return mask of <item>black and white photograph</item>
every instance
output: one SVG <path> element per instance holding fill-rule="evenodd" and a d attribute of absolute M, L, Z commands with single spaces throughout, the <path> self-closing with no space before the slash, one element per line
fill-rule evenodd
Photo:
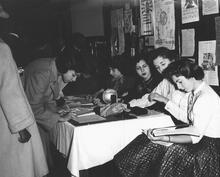
<path fill-rule="evenodd" d="M 218 11 L 215 15 L 201 15 L 203 0 L 0 0 L 0 158 L 0 177 L 220 177 L 220 97 L 218 55 L 218 30 L 216 20 L 220 15 Z"/>

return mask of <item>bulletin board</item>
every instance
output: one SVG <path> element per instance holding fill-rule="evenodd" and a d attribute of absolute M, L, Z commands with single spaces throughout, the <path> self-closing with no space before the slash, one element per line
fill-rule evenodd
<path fill-rule="evenodd" d="M 185 57 L 194 59 L 198 64 L 199 62 L 199 42 L 202 41 L 209 41 L 216 40 L 216 35 L 215 18 L 220 16 L 219 12 L 214 14 L 207 15 L 203 15 L 203 1 L 201 0 L 195 0 L 198 4 L 199 12 L 199 20 L 197 21 L 186 23 L 182 23 L 181 0 L 176 0 L 178 1 L 175 1 L 176 18 L 176 22 L 177 30 L 176 28 L 177 36 L 176 41 L 178 41 L 177 44 L 178 42 L 179 57 L 185 58 Z M 183 42 L 182 35 L 182 30 L 186 31 L 192 29 L 194 29 L 195 33 L 193 34 L 195 35 L 194 40 L 195 40 L 194 51 L 193 55 L 189 56 L 182 56 L 182 46 Z M 220 68 L 218 64 L 218 74 L 217 72 L 218 78 L 220 78 L 220 74 L 219 70 Z M 218 86 L 213 87 L 219 91 L 219 87 L 219 83 L 220 83 L 218 80 Z"/>

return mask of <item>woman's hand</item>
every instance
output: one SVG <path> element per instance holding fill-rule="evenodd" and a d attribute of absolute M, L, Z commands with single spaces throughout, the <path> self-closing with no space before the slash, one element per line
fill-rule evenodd
<path fill-rule="evenodd" d="M 148 97 L 149 101 L 156 101 L 161 102 L 166 104 L 169 100 L 169 99 L 157 93 L 151 93 Z"/>
<path fill-rule="evenodd" d="M 29 141 L 31 137 L 31 135 L 27 129 L 24 129 L 18 132 L 20 137 L 19 136 L 18 140 L 20 143 L 25 143 Z"/>
<path fill-rule="evenodd" d="M 147 129 L 149 130 L 144 130 L 143 133 L 145 133 L 147 135 L 148 139 L 149 139 L 154 142 L 155 141 L 160 141 L 169 142 L 169 137 L 167 136 L 157 136 L 159 137 L 154 136 L 153 131 L 153 129 Z"/>
<path fill-rule="evenodd" d="M 120 113 L 126 110 L 127 110 L 127 105 L 122 103 L 115 103 L 113 108 L 112 111 L 116 113 Z"/>
<path fill-rule="evenodd" d="M 74 117 L 76 117 L 76 115 L 77 114 L 70 112 L 66 113 L 65 115 L 61 116 L 60 117 L 58 121 L 61 122 L 65 122 L 69 120 Z"/>

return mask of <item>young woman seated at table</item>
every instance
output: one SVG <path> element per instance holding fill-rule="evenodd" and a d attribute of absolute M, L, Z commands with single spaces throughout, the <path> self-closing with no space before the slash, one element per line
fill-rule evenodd
<path fill-rule="evenodd" d="M 151 93 L 156 86 L 162 81 L 162 77 L 155 69 L 151 64 L 149 61 L 147 61 L 145 57 L 140 55 L 135 58 L 135 65 L 136 77 L 134 87 L 129 91 L 127 96 L 125 98 L 124 96 L 124 101 L 127 102 L 132 101 L 130 100 L 140 98 L 147 93 Z"/>
<path fill-rule="evenodd" d="M 134 99 L 129 102 L 128 107 L 142 107 L 140 108 L 150 107 L 156 103 L 156 101 L 154 101 L 154 97 L 158 96 L 156 95 L 158 94 L 168 98 L 170 98 L 175 97 L 179 99 L 173 104 L 176 104 L 176 109 L 181 109 L 177 106 L 180 104 L 182 105 L 181 110 L 178 112 L 184 111 L 186 110 L 187 98 L 185 93 L 180 91 L 176 90 L 175 86 L 172 81 L 165 77 L 164 72 L 165 69 L 174 61 L 176 57 L 176 53 L 164 47 L 161 47 L 154 50 L 150 53 L 150 57 L 152 60 L 153 65 L 157 71 L 161 74 L 164 79 L 153 89 L 151 93 L 147 93 L 140 98 L 138 99 Z M 165 111 L 164 108 L 163 110 L 164 105 L 160 105 L 158 110 Z M 175 120 L 175 123 L 179 123 L 178 121 L 176 122 Z"/>
<path fill-rule="evenodd" d="M 109 63 L 110 76 L 111 76 L 110 80 L 107 80 L 107 82 L 105 88 L 100 89 L 99 91 L 95 93 L 93 97 L 96 104 L 102 104 L 102 94 L 107 88 L 117 91 L 117 95 L 121 98 L 127 95 L 129 90 L 134 87 L 135 81 L 135 80 L 131 72 L 132 70 L 130 58 L 126 58 L 125 54 L 120 56 L 117 56 L 111 59 Z"/>
<path fill-rule="evenodd" d="M 142 176 L 154 176 L 162 177 L 166 176 L 173 177 L 196 176 L 206 176 L 215 177 L 220 176 L 219 161 L 220 130 L 218 126 L 220 123 L 220 97 L 216 94 L 214 90 L 203 81 L 204 73 L 201 67 L 194 63 L 188 60 L 180 60 L 171 64 L 168 68 L 169 74 L 179 89 L 183 90 L 188 93 L 188 116 L 184 121 L 196 129 L 199 136 L 187 135 L 176 135 L 154 136 L 152 129 L 147 130 L 136 138 L 126 147 L 114 157 L 114 161 L 119 170 L 121 175 L 125 177 Z M 169 146 L 161 145 L 160 142 L 164 142 L 173 143 Z M 211 104 L 207 110 L 207 103 Z"/>
<path fill-rule="evenodd" d="M 161 47 L 162 48 L 158 48 L 152 51 L 149 56 L 152 61 L 154 68 L 164 77 L 163 72 L 169 65 L 171 63 L 174 61 L 175 61 L 175 53 L 167 48 Z M 152 93 L 158 93 L 163 95 L 167 97 L 167 96 L 169 97 L 175 90 L 175 89 L 174 85 L 165 78 L 152 90 L 151 94 Z M 151 101 L 150 102 L 148 98 L 150 94 L 151 93 L 147 93 L 138 99 L 134 99 L 129 102 L 130 106 L 132 107 L 136 106 L 141 107 L 147 107 L 152 105 L 156 102 Z"/>

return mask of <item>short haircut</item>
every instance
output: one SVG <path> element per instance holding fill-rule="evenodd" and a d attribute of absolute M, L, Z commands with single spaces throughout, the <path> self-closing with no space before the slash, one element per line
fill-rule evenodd
<path fill-rule="evenodd" d="M 152 62 L 158 57 L 166 58 L 170 60 L 171 61 L 172 61 L 176 60 L 177 56 L 177 53 L 175 51 L 171 50 L 167 49 L 169 48 L 164 47 L 160 47 L 156 49 L 155 49 L 150 52 L 150 57 L 152 61 Z"/>
<path fill-rule="evenodd" d="M 172 78 L 172 76 L 178 76 L 176 77 L 183 76 L 187 78 L 187 79 L 191 78 L 195 78 L 197 80 L 202 80 L 204 77 L 204 73 L 203 69 L 194 62 L 188 59 L 183 59 L 176 61 L 170 64 L 165 70 L 165 74 L 168 78 Z"/>
<path fill-rule="evenodd" d="M 65 47 L 67 48 L 63 48 L 65 49 L 59 53 L 56 59 L 56 65 L 59 72 L 63 74 L 64 73 L 65 73 L 69 70 L 76 70 L 76 59 L 74 51 L 69 47 Z"/>

